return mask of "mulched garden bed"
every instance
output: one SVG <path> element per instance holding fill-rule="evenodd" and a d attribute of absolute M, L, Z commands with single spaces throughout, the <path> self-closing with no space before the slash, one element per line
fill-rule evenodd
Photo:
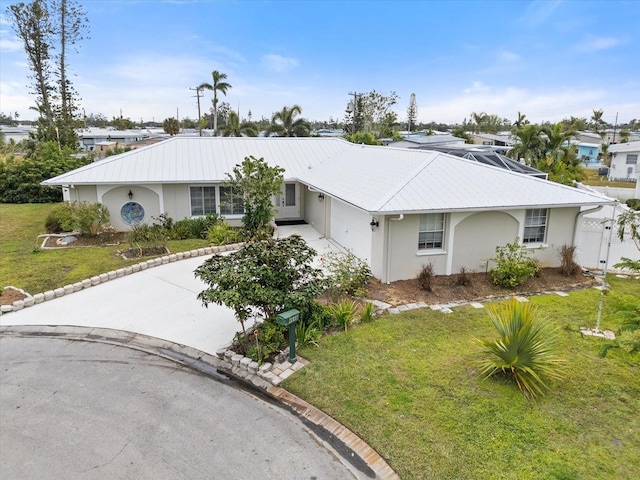
<path fill-rule="evenodd" d="M 513 289 L 509 289 L 497 286 L 491 280 L 491 276 L 487 273 L 472 273 L 466 274 L 470 282 L 467 286 L 459 284 L 460 278 L 458 274 L 447 276 L 434 276 L 432 280 L 432 292 L 421 289 L 417 279 L 406 280 L 394 282 L 388 285 L 375 280 L 366 286 L 365 298 L 379 300 L 395 306 L 406 304 L 421 302 L 429 304 L 442 304 L 462 302 L 477 301 L 495 297 L 502 297 L 514 295 L 528 295 L 561 290 L 565 291 L 595 286 L 599 283 L 592 275 L 580 273 L 574 276 L 566 276 L 561 274 L 559 268 L 542 268 L 535 277 L 529 279 L 522 285 Z"/>

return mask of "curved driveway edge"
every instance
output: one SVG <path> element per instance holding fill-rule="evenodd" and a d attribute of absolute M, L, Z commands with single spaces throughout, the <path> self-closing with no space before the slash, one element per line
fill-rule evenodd
<path fill-rule="evenodd" d="M 303 400 L 257 376 L 240 369 L 217 357 L 188 346 L 141 334 L 112 329 L 72 326 L 34 326 L 30 325 L 18 326 L 5 325 L 0 327 L 0 336 L 61 338 L 67 340 L 97 342 L 117 345 L 142 351 L 168 359 L 194 369 L 204 374 L 222 381 L 232 380 L 261 393 L 278 402 L 294 413 L 321 438 L 325 441 L 355 467 L 370 478 L 385 480 L 400 480 L 399 476 L 376 451 L 354 433 L 331 417 Z"/>

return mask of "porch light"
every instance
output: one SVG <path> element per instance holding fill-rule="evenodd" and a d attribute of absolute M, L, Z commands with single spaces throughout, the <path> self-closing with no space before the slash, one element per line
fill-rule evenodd
<path fill-rule="evenodd" d="M 379 222 L 374 216 L 369 224 L 372 232 L 375 232 L 379 226 Z"/>
<path fill-rule="evenodd" d="M 129 190 L 128 194 L 127 194 L 129 199 L 131 200 L 133 198 L 133 194 L 131 190 Z"/>
<path fill-rule="evenodd" d="M 325 197 L 323 193 L 319 193 L 318 195 L 318 199 L 321 203 L 323 201 Z"/>

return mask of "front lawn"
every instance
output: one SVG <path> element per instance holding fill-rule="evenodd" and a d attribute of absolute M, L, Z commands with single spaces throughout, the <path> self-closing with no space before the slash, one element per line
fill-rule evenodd
<path fill-rule="evenodd" d="M 142 261 L 138 259 L 126 261 L 116 255 L 116 251 L 127 247 L 123 245 L 106 247 L 76 248 L 53 250 L 40 250 L 42 239 L 36 238 L 40 234 L 45 233 L 44 224 L 47 216 L 55 204 L 0 204 L 0 287 L 12 285 L 33 294 L 74 283 L 90 277 Z M 207 240 L 180 240 L 168 241 L 167 245 L 171 252 L 185 251 L 208 246 Z"/>
<path fill-rule="evenodd" d="M 554 383 L 550 392 L 537 402 L 526 400 L 515 385 L 492 379 L 478 379 L 476 364 L 478 348 L 472 342 L 472 337 L 495 338 L 495 332 L 484 309 L 460 308 L 447 315 L 427 309 L 414 310 L 398 315 L 387 315 L 344 333 L 323 337 L 319 348 L 309 347 L 298 352 L 313 363 L 288 379 L 283 386 L 337 419 L 362 437 L 390 462 L 404 480 L 429 478 L 446 479 L 640 479 L 640 359 L 612 350 L 606 359 L 598 358 L 603 339 L 580 336 L 578 326 L 595 326 L 599 292 L 594 289 L 571 292 L 568 298 L 551 295 L 532 297 L 531 301 L 559 325 L 562 353 L 567 359 L 565 380 Z M 640 281 L 613 279 L 613 292 L 640 295 Z M 620 322 L 612 316 L 610 296 L 606 298 L 601 328 L 616 329 Z"/>

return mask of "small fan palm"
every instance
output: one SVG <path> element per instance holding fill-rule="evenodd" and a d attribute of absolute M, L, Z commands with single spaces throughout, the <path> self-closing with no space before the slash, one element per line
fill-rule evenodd
<path fill-rule="evenodd" d="M 490 311 L 489 315 L 499 335 L 498 339 L 475 339 L 476 343 L 481 346 L 484 353 L 492 355 L 480 363 L 482 375 L 489 377 L 502 372 L 512 377 L 525 395 L 534 398 L 544 394 L 548 387 L 548 382 L 553 379 L 560 379 L 562 375 L 559 368 L 565 361 L 555 353 L 556 341 L 556 330 L 547 321 L 540 319 L 532 306 L 527 303 L 521 303 L 514 299 L 510 303 L 501 305 Z"/>

